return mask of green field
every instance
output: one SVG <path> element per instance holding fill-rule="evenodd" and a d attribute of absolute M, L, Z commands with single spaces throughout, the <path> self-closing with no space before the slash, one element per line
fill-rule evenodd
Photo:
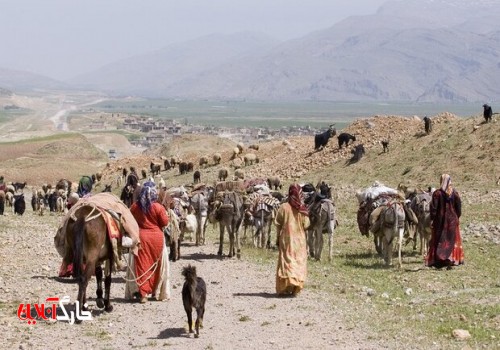
<path fill-rule="evenodd" d="M 478 115 L 482 113 L 482 106 L 475 104 L 440 104 L 394 103 L 331 102 L 323 101 L 260 102 L 256 101 L 190 101 L 134 99 L 136 100 L 108 100 L 92 106 L 99 111 L 111 113 L 125 113 L 147 115 L 154 117 L 181 120 L 194 124 L 238 127 L 242 126 L 253 127 L 265 127 L 278 128 L 282 126 L 303 126 L 322 127 L 336 122 L 338 128 L 342 128 L 358 118 L 376 115 L 422 116 L 427 115 L 432 116 L 444 112 L 450 112 L 462 117 L 468 117 L 472 115 Z"/>

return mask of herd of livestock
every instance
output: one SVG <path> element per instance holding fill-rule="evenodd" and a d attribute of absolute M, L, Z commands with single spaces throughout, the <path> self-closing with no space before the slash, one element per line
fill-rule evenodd
<path fill-rule="evenodd" d="M 220 237 L 218 254 L 223 256 L 224 233 L 228 231 L 229 243 L 228 257 L 241 254 L 240 233 L 246 242 L 248 230 L 255 247 L 272 248 L 271 234 L 275 213 L 280 204 L 287 200 L 286 195 L 280 192 L 282 185 L 279 177 L 245 179 L 239 178 L 235 172 L 234 180 L 227 180 L 227 170 L 224 168 L 219 171 L 218 181 L 213 187 L 196 181 L 196 173 L 192 189 L 189 193 L 184 186 L 167 188 L 161 176 L 156 176 L 160 202 L 178 216 L 171 223 L 176 226 L 169 229 L 170 257 L 174 261 L 180 258 L 180 244 L 186 235 L 194 236 L 196 245 L 203 244 L 208 223 L 219 223 Z M 418 236 L 421 243 L 420 253 L 425 255 L 430 235 L 430 223 L 429 206 L 432 192 L 415 191 L 404 188 L 392 189 L 376 183 L 373 186 L 357 193 L 359 204 L 357 219 L 360 232 L 367 237 L 372 231 L 376 250 L 383 257 L 386 264 L 392 265 L 393 242 L 397 242 L 399 262 L 401 265 L 401 250 L 404 238 L 408 241 L 413 240 L 415 250 Z M 338 222 L 335 204 L 332 199 L 331 187 L 323 181 L 315 185 L 308 183 L 302 185 L 305 203 L 309 209 L 311 225 L 308 230 L 308 244 L 310 257 L 320 261 L 322 256 L 324 236 L 328 237 L 328 259 L 332 260 L 333 234 Z M 47 185 L 32 189 L 31 203 L 33 211 L 42 215 L 45 209 L 55 213 L 65 213 L 71 200 L 79 191 L 79 187 L 65 179 L 61 179 L 55 186 Z M 0 182 L 0 215 L 3 215 L 5 205 L 11 206 L 14 213 L 21 215 L 25 212 L 24 190 L 26 183 L 4 183 L 2 178 Z M 134 191 L 137 195 L 141 185 L 133 166 L 124 183 L 121 199 L 129 208 L 132 203 Z M 151 162 L 150 171 L 151 175 L 158 175 L 161 169 L 157 169 L 157 164 Z M 98 183 L 101 179 L 100 173 L 91 176 L 94 183 Z M 110 192 L 111 188 L 107 185 L 102 192 Z M 123 194 L 130 193 L 130 202 Z M 122 169 L 125 175 L 127 169 Z"/>

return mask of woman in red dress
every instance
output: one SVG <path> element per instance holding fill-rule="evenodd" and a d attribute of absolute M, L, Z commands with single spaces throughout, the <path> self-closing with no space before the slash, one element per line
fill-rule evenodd
<path fill-rule="evenodd" d="M 451 185 L 451 177 L 447 174 L 442 174 L 440 180 L 441 184 L 440 188 L 433 192 L 430 208 L 430 213 L 432 232 L 428 254 L 426 258 L 426 265 L 438 268 L 446 267 L 450 269 L 452 266 L 459 265 L 464 263 L 464 254 L 459 225 L 459 219 L 461 215 L 461 200 L 459 194 Z"/>
<path fill-rule="evenodd" d="M 170 295 L 168 281 L 168 254 L 166 250 L 164 235 L 162 229 L 169 224 L 165 209 L 161 204 L 157 202 L 158 196 L 154 182 L 146 182 L 143 186 L 140 195 L 139 200 L 132 205 L 130 209 L 139 226 L 140 244 L 138 254 L 134 260 L 137 285 L 141 297 L 140 302 L 145 303 L 149 294 L 156 296 L 157 300 L 168 299 Z M 159 295 L 155 294 L 159 291 Z"/>

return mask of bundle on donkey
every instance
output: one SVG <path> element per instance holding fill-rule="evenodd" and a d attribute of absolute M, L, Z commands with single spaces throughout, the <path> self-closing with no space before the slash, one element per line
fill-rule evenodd
<path fill-rule="evenodd" d="M 381 183 L 375 182 L 372 186 L 363 191 L 358 191 L 356 194 L 359 204 L 358 214 L 357 218 L 358 222 L 358 226 L 362 234 L 368 236 L 371 231 L 374 236 L 374 242 L 377 253 L 383 256 L 386 265 L 392 265 L 392 250 L 394 238 L 398 238 L 398 249 L 399 267 L 402 264 L 401 255 L 404 225 L 406 218 L 404 204 L 405 196 L 396 190 L 385 186 Z"/>

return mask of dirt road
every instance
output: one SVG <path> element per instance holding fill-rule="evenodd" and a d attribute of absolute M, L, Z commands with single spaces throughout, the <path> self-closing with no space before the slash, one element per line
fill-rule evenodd
<path fill-rule="evenodd" d="M 123 273 L 114 274 L 112 289 L 113 313 L 104 313 L 95 307 L 95 280 L 90 283 L 87 295 L 91 297 L 89 305 L 92 311 L 92 320 L 78 325 L 60 321 L 50 322 L 39 320 L 36 325 L 30 325 L 18 319 L 17 312 L 20 303 L 43 303 L 47 297 L 61 297 L 68 295 L 73 302 L 77 295 L 77 285 L 66 279 L 56 278 L 61 259 L 53 247 L 53 235 L 61 217 L 45 215 L 41 217 L 28 211 L 23 217 L 0 216 L 0 330 L 3 340 L 2 347 L 14 349 L 66 349 L 70 347 L 80 349 L 122 349 L 129 348 L 216 349 L 376 349 L 385 347 L 373 342 L 369 334 L 359 329 L 347 329 L 343 321 L 343 315 L 333 298 L 306 287 L 303 293 L 296 298 L 277 298 L 274 292 L 275 264 L 257 265 L 246 260 L 221 259 L 215 255 L 217 247 L 213 241 L 202 247 L 187 245 L 182 246 L 182 258 L 171 265 L 171 277 L 173 285 L 171 301 L 152 301 L 142 304 L 125 300 Z M 195 264 L 199 275 L 206 280 L 208 292 L 204 327 L 198 340 L 186 332 L 187 323 L 181 297 L 182 279 L 181 268 L 188 264 Z"/>

